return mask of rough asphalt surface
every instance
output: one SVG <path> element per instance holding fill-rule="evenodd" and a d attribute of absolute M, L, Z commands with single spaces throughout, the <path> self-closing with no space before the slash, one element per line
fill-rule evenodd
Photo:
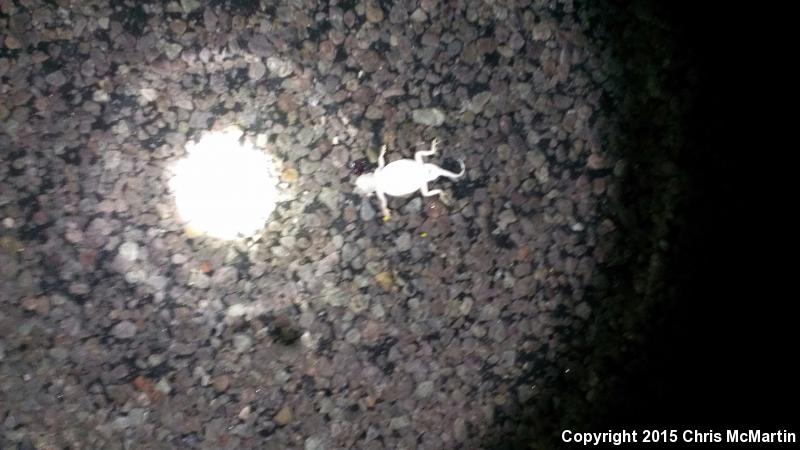
<path fill-rule="evenodd" d="M 680 72 L 677 60 L 648 64 L 667 50 L 646 45 L 628 51 L 645 59 L 638 73 L 636 60 L 620 63 L 618 42 L 599 25 L 603 12 L 568 1 L 504 1 L 292 2 L 256 7 L 245 1 L 175 1 L 155 2 L 0 0 L 0 415 L 0 447 L 28 449 L 203 448 L 211 449 L 476 448 L 507 446 L 515 439 L 546 446 L 553 430 L 574 419 L 615 380 L 601 361 L 612 361 L 637 341 L 636 331 L 662 292 L 658 281 L 683 175 L 669 162 L 670 151 L 680 145 L 681 133 L 665 125 L 685 107 L 683 96 L 665 94 L 664 74 Z M 169 165 L 185 154 L 184 145 L 208 130 L 236 124 L 279 162 L 284 199 L 256 239 L 233 243 L 185 235 L 167 186 Z M 438 137 L 442 151 L 432 160 L 454 171 L 463 158 L 468 172 L 462 181 L 437 180 L 450 201 L 415 196 L 389 200 L 394 219 L 383 224 L 376 204 L 352 193 L 355 176 L 371 168 L 381 144 L 387 144 L 389 161 L 426 149 Z M 619 130 L 633 102 L 652 111 L 651 128 Z M 634 306 L 605 293 L 622 285 L 641 300 Z M 652 149 L 626 154 L 632 133 L 650 142 Z M 656 42 L 660 28 L 643 12 L 640 18 Z M 621 261 L 638 267 L 636 277 L 621 269 Z M 616 336 L 601 347 L 591 343 L 599 336 Z"/>

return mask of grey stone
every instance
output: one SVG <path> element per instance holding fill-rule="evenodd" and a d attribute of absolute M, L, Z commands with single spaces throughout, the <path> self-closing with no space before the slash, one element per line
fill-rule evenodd
<path fill-rule="evenodd" d="M 234 349 L 238 353 L 244 353 L 248 351 L 252 346 L 252 338 L 246 334 L 240 333 L 234 335 L 232 340 Z"/>
<path fill-rule="evenodd" d="M 59 87 L 64 85 L 67 81 L 66 77 L 62 71 L 58 70 L 49 74 L 45 77 L 45 81 L 49 84 L 55 87 Z"/>
<path fill-rule="evenodd" d="M 125 260 L 131 262 L 136 260 L 138 256 L 138 245 L 133 242 L 128 241 L 119 246 L 119 255 Z"/>
<path fill-rule="evenodd" d="M 304 445 L 304 450 L 325 450 L 325 447 L 322 438 L 315 436 L 311 436 L 306 439 Z"/>
<path fill-rule="evenodd" d="M 296 242 L 296 238 L 293 236 L 284 236 L 278 239 L 281 246 L 290 249 L 294 247 L 295 247 Z"/>
<path fill-rule="evenodd" d="M 412 21 L 420 23 L 426 21 L 428 18 L 427 14 L 421 9 L 417 8 L 411 15 L 410 17 Z"/>
<path fill-rule="evenodd" d="M 417 385 L 415 392 L 415 396 L 419 398 L 426 398 L 430 397 L 433 392 L 434 386 L 433 381 L 423 381 Z"/>
<path fill-rule="evenodd" d="M 261 79 L 266 73 L 266 66 L 260 61 L 254 61 L 249 64 L 248 70 L 248 76 L 251 81 L 257 81 Z"/>
<path fill-rule="evenodd" d="M 378 120 L 383 119 L 384 115 L 383 108 L 379 105 L 372 104 L 368 106 L 364 115 L 366 119 L 373 120 Z"/>
<path fill-rule="evenodd" d="M 408 232 L 402 232 L 395 240 L 395 248 L 399 251 L 407 251 L 411 249 L 412 245 L 411 234 Z"/>
<path fill-rule="evenodd" d="M 362 221 L 369 221 L 373 220 L 376 215 L 375 209 L 373 208 L 369 199 L 366 197 L 362 199 L 361 205 L 359 209 L 359 215 Z"/>
<path fill-rule="evenodd" d="M 139 92 L 143 99 L 149 102 L 155 101 L 158 97 L 158 93 L 155 89 L 149 88 L 143 88 L 139 90 Z"/>
<path fill-rule="evenodd" d="M 321 190 L 322 191 L 318 194 L 317 199 L 332 211 L 339 212 L 339 191 L 326 187 Z"/>
<path fill-rule="evenodd" d="M 131 322 L 126 320 L 118 323 L 112 328 L 111 332 L 116 338 L 121 339 L 129 339 L 133 338 L 136 334 L 137 328 L 135 324 Z"/>
<path fill-rule="evenodd" d="M 247 305 L 240 303 L 229 306 L 226 313 L 228 317 L 239 317 L 244 316 L 247 312 Z"/>
<path fill-rule="evenodd" d="M 209 288 L 211 281 L 210 277 L 199 271 L 193 271 L 190 276 L 188 281 L 188 285 L 194 287 L 201 289 L 205 289 Z"/>
<path fill-rule="evenodd" d="M 397 430 L 408 427 L 410 423 L 408 416 L 404 415 L 400 415 L 402 416 L 395 417 L 390 420 L 390 429 Z"/>
<path fill-rule="evenodd" d="M 473 304 L 474 301 L 473 301 L 472 297 L 465 297 L 459 306 L 459 310 L 462 316 L 467 316 L 470 312 L 472 308 Z"/>
<path fill-rule="evenodd" d="M 425 108 L 423 109 L 417 109 L 412 112 L 412 118 L 415 123 L 430 126 L 439 126 L 443 124 L 445 120 L 445 115 L 439 108 Z"/>
<path fill-rule="evenodd" d="M 223 286 L 221 287 L 229 286 L 237 282 L 238 276 L 238 272 L 236 268 L 231 266 L 223 266 L 216 270 L 211 278 L 211 282 L 216 286 Z"/>
<path fill-rule="evenodd" d="M 453 436 L 457 441 L 462 442 L 466 440 L 468 436 L 467 435 L 467 429 L 465 420 L 462 418 L 457 418 L 454 423 L 453 430 Z"/>
<path fill-rule="evenodd" d="M 173 254 L 171 258 L 171 262 L 176 265 L 181 265 L 185 264 L 188 260 L 188 259 L 184 254 L 180 253 L 175 253 L 177 254 Z"/>
<path fill-rule="evenodd" d="M 164 290 L 169 282 L 169 279 L 161 275 L 154 274 L 149 277 L 147 283 L 149 285 L 157 292 Z"/>
<path fill-rule="evenodd" d="M 289 62 L 277 57 L 272 56 L 267 58 L 266 65 L 270 72 L 270 76 L 284 78 L 288 76 L 293 72 L 293 68 L 291 62 Z"/>
<path fill-rule="evenodd" d="M 297 133 L 296 138 L 299 143 L 304 146 L 308 146 L 315 140 L 316 134 L 315 130 L 311 127 L 304 127 Z"/>
<path fill-rule="evenodd" d="M 505 209 L 499 214 L 497 224 L 499 228 L 503 230 L 507 228 L 510 224 L 514 223 L 518 220 L 513 210 L 509 209 Z"/>
<path fill-rule="evenodd" d="M 361 336 L 360 332 L 356 329 L 355 328 L 351 328 L 346 334 L 345 338 L 347 342 L 353 345 L 357 345 L 360 341 L 361 340 Z"/>
<path fill-rule="evenodd" d="M 304 311 L 300 316 L 298 322 L 299 326 L 305 329 L 310 327 L 314 323 L 315 319 L 315 314 L 310 311 Z"/>
<path fill-rule="evenodd" d="M 591 308 L 586 302 L 582 302 L 577 305 L 577 306 L 575 310 L 575 314 L 582 319 L 586 320 L 591 314 Z"/>
<path fill-rule="evenodd" d="M 181 0 L 181 7 L 184 13 L 188 14 L 197 9 L 200 7 L 200 2 L 197 0 Z"/>
<path fill-rule="evenodd" d="M 480 320 L 485 321 L 491 321 L 495 320 L 499 317 L 500 313 L 500 309 L 496 305 L 492 303 L 487 303 L 489 304 L 484 305 L 481 311 L 480 316 Z"/>
<path fill-rule="evenodd" d="M 175 43 L 170 43 L 165 45 L 164 49 L 165 53 L 168 59 L 172 60 L 178 57 L 183 49 L 182 45 Z"/>
<path fill-rule="evenodd" d="M 423 204 L 422 198 L 418 196 L 409 201 L 403 208 L 403 211 L 409 214 L 415 214 L 421 212 Z"/>
<path fill-rule="evenodd" d="M 470 105 L 470 110 L 476 114 L 480 114 L 491 99 L 492 94 L 488 91 L 484 91 L 475 95 L 472 99 Z"/>
<path fill-rule="evenodd" d="M 102 103 L 108 102 L 110 100 L 110 96 L 107 91 L 100 89 L 93 91 L 93 99 L 95 102 Z"/>

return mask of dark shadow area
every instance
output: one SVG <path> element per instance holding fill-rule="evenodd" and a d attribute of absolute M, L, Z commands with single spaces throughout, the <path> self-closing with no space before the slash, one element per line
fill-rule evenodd
<path fill-rule="evenodd" d="M 614 81 L 623 88 L 623 96 L 607 98 L 607 111 L 617 111 L 616 136 L 609 132 L 604 143 L 630 164 L 614 215 L 619 237 L 599 279 L 610 280 L 592 293 L 596 319 L 583 338 L 569 348 L 585 361 L 582 368 L 555 367 L 550 383 L 525 403 L 499 408 L 484 446 L 499 449 L 570 447 L 560 439 L 562 431 L 595 432 L 641 429 L 713 430 L 725 434 L 725 429 L 798 430 L 789 419 L 798 406 L 797 370 L 792 368 L 796 344 L 792 292 L 788 287 L 793 268 L 789 239 L 794 234 L 782 225 L 786 206 L 778 198 L 788 191 L 787 167 L 779 162 L 782 134 L 783 73 L 763 62 L 781 60 L 779 45 L 787 40 L 779 12 L 734 8 L 727 4 L 640 1 L 606 3 L 582 2 L 577 11 L 600 11 L 588 17 L 590 33 L 605 37 L 621 68 Z M 533 365 L 530 376 L 541 378 L 541 367 Z"/>

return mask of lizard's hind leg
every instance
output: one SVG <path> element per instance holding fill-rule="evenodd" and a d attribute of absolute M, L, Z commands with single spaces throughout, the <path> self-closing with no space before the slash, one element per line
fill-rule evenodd
<path fill-rule="evenodd" d="M 443 191 L 440 189 L 428 190 L 427 184 L 423 184 L 420 189 L 422 195 L 426 197 L 442 194 Z"/>
<path fill-rule="evenodd" d="M 438 139 L 434 139 L 431 145 L 431 149 L 427 151 L 419 151 L 415 153 L 415 160 L 419 163 L 424 163 L 423 156 L 429 156 L 434 155 L 437 151 Z"/>

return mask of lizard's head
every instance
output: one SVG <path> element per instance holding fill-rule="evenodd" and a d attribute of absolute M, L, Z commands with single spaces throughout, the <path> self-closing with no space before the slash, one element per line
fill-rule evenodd
<path fill-rule="evenodd" d="M 358 177 L 355 182 L 355 191 L 360 194 L 367 196 L 373 194 L 375 190 L 374 173 L 368 173 L 367 174 L 363 174 Z"/>

